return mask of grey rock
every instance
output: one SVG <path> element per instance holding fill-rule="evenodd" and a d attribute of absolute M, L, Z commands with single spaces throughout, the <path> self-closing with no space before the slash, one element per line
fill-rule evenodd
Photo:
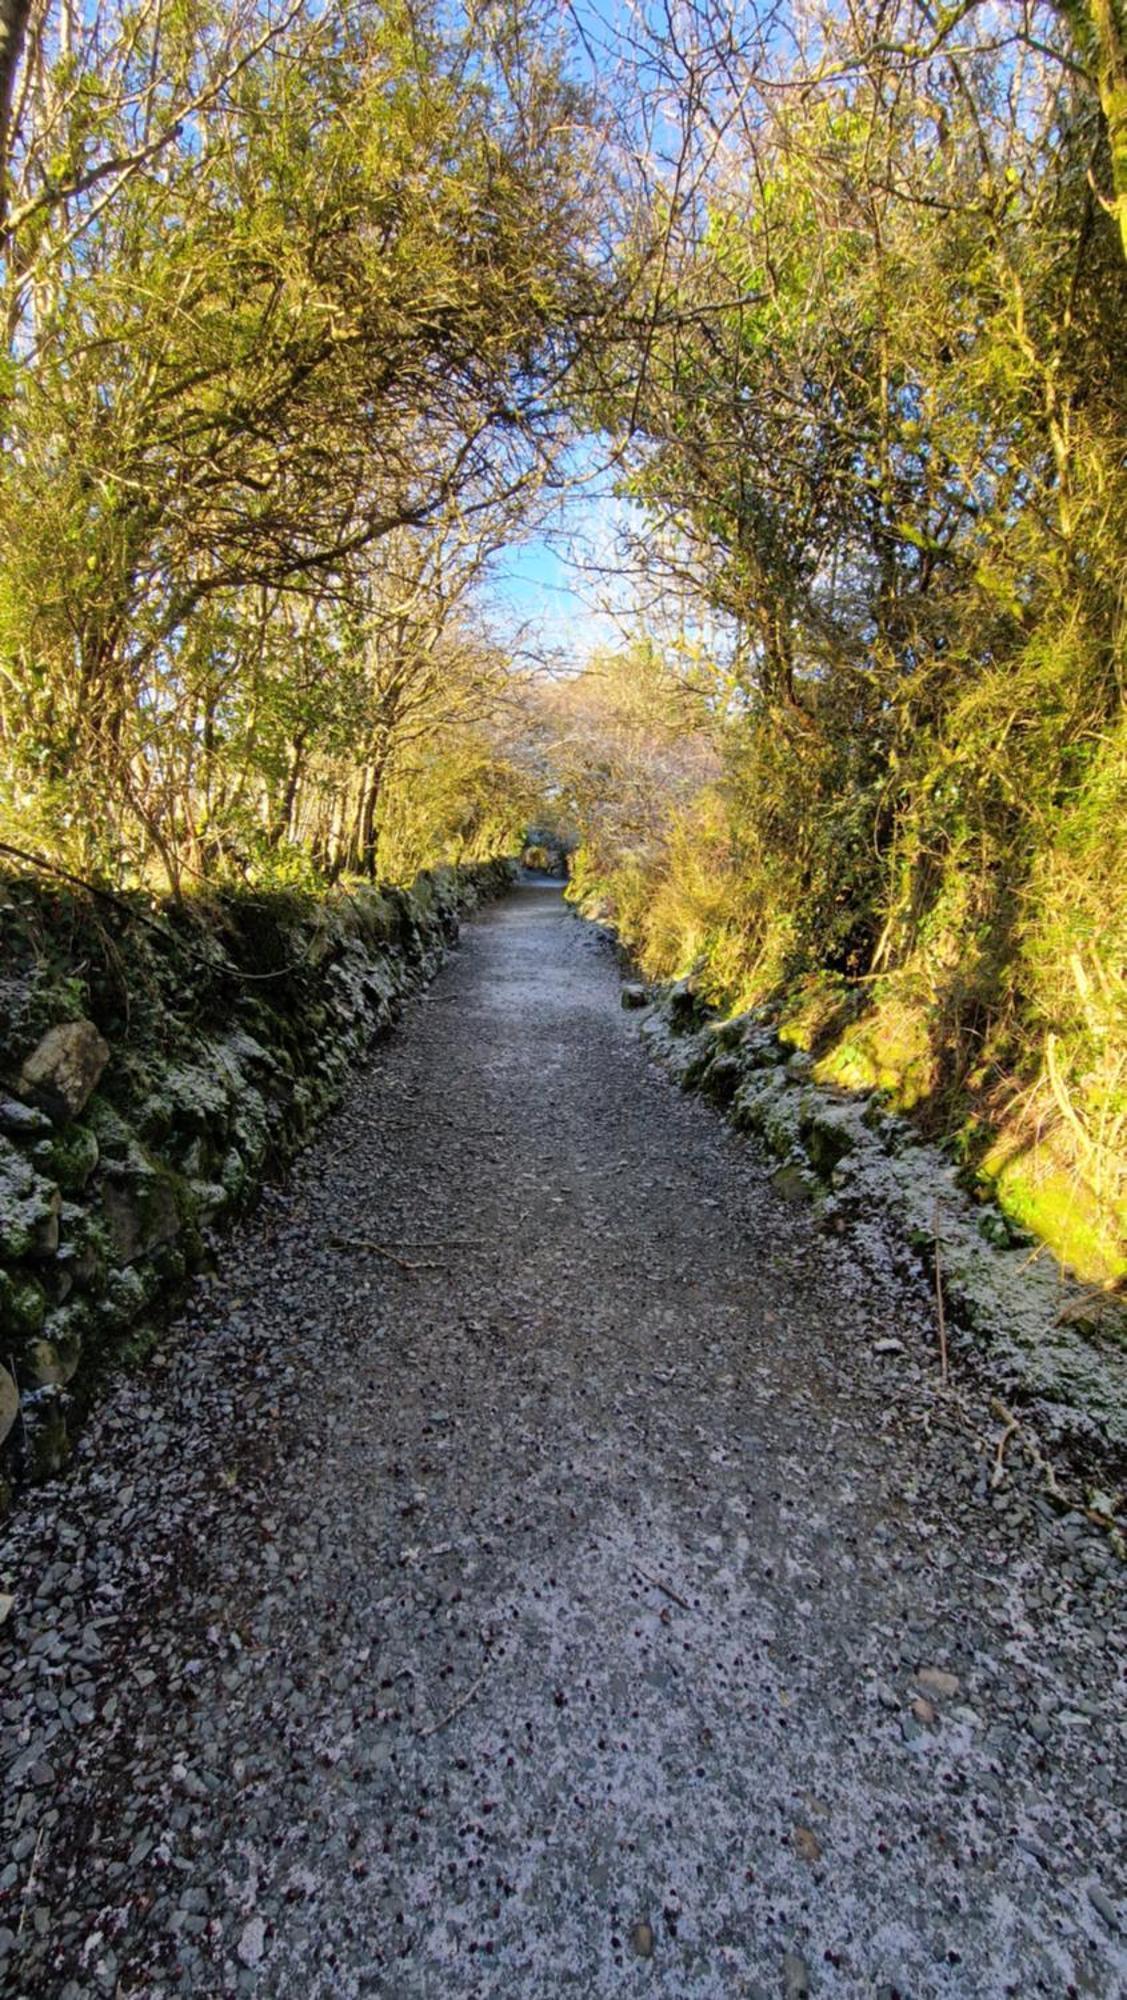
<path fill-rule="evenodd" d="M 794 1952 L 787 1952 L 784 1957 L 782 1975 L 782 1989 L 784 2000 L 806 2000 L 810 1993 L 810 1978 L 809 1969 L 804 1959 Z"/>
<path fill-rule="evenodd" d="M 1121 1928 L 1118 1908 L 1100 1884 L 1093 1884 L 1088 1887 L 1088 1897 L 1093 1907 L 1111 1930 L 1118 1932 Z"/>
<path fill-rule="evenodd" d="M 64 1386 L 73 1378 L 80 1360 L 81 1346 L 77 1339 L 62 1342 L 41 1338 L 31 1342 L 26 1350 L 24 1360 L 28 1380 L 36 1387 L 51 1385 Z"/>
<path fill-rule="evenodd" d="M 931 1666 L 925 1666 L 918 1669 L 913 1677 L 915 1683 L 929 1695 L 939 1699 L 953 1699 L 960 1692 L 960 1682 L 957 1676 L 946 1670 Z"/>
<path fill-rule="evenodd" d="M 120 1265 L 132 1264 L 158 1246 L 173 1240 L 180 1228 L 181 1218 L 174 1185 L 168 1176 L 140 1167 L 124 1170 L 114 1165 L 103 1176 L 101 1193 L 103 1215 L 113 1254 Z"/>
<path fill-rule="evenodd" d="M 6 1437 L 11 1430 L 19 1414 L 20 1406 L 19 1392 L 11 1375 L 4 1366 L 0 1364 L 0 1440 Z"/>
<path fill-rule="evenodd" d="M 0 1091 L 0 1133 L 16 1139 L 33 1139 L 50 1133 L 52 1129 L 51 1121 L 45 1112 L 6 1093 Z"/>
<path fill-rule="evenodd" d="M 82 1111 L 99 1082 L 110 1056 L 109 1047 L 93 1023 L 86 1019 L 59 1024 L 51 1028 L 24 1062 L 18 1084 L 22 1093 L 46 1112 L 54 1123 L 66 1123 Z"/>
<path fill-rule="evenodd" d="M 244 1966 L 254 1968 L 261 1962 L 265 1951 L 265 1926 L 262 1918 L 256 1915 L 244 1925 L 240 1934 L 236 1949 L 238 1958 Z"/>

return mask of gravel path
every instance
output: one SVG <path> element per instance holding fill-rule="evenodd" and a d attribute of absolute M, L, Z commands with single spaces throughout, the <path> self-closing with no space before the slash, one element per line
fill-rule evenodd
<path fill-rule="evenodd" d="M 0 1548 L 0 1583 L 17 1597 L 0 1641 L 5 1752 L 0 1981 L 12 1995 L 383 1995 L 393 2000 L 639 1995 L 1111 1996 L 1127 1993 L 1121 1584 L 1108 1548 L 1079 1516 L 1060 1519 L 1016 1461 L 998 1493 L 987 1487 L 997 1424 L 934 1390 L 934 1327 L 909 1281 L 861 1279 L 847 1248 L 774 1193 L 756 1152 L 646 1064 L 608 949 L 545 889 L 526 889 L 479 921 L 294 1175 L 264 1201 L 147 1368 L 122 1382 L 87 1431 L 71 1477 L 24 1501 Z"/>

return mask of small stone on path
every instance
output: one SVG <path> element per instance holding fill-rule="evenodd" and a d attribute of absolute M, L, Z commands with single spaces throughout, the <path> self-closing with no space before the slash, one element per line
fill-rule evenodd
<path fill-rule="evenodd" d="M 655 1942 L 653 1929 L 649 1923 L 643 1920 L 635 1925 L 632 1932 L 632 1944 L 635 1954 L 641 1958 L 648 1958 L 653 1955 Z"/>
<path fill-rule="evenodd" d="M 960 1682 L 957 1676 L 943 1669 L 928 1666 L 919 1669 L 913 1677 L 916 1683 L 929 1695 L 933 1695 L 941 1699 L 951 1699 L 958 1695 L 960 1688 Z"/>
<path fill-rule="evenodd" d="M 237 1955 L 243 1965 L 250 1968 L 256 1967 L 262 1959 L 265 1948 L 265 1929 L 263 1920 L 259 1917 L 254 1917 L 244 1926 L 237 1945 Z"/>
<path fill-rule="evenodd" d="M 1112 1900 L 1098 1883 L 1088 1887 L 1089 1901 L 1110 1929 L 1117 1931 L 1121 1928 L 1119 1914 Z"/>
<path fill-rule="evenodd" d="M 810 1992 L 809 1972 L 805 1961 L 797 1954 L 788 1951 L 783 1960 L 783 1990 L 784 2000 L 806 2000 Z"/>

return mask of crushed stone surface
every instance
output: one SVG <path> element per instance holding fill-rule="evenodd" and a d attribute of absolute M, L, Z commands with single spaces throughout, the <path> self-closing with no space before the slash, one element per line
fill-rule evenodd
<path fill-rule="evenodd" d="M 120 1380 L 85 1433 L 72 1473 L 21 1502 L 0 1543 L 0 1588 L 15 1600 L 1 1631 L 0 1988 L 13 1995 L 388 1996 L 388 2000 L 777 1996 L 1118 1996 L 1127 1991 L 1122 1574 L 1092 1523 L 1051 1505 L 1011 1440 L 993 1489 L 999 1426 L 972 1396 L 939 1391 L 929 1301 L 891 1256 L 883 1280 L 772 1188 L 766 1160 L 647 1062 L 608 947 L 546 888 L 527 887 L 481 918 L 282 1189 L 271 1190 L 145 1368 Z"/>

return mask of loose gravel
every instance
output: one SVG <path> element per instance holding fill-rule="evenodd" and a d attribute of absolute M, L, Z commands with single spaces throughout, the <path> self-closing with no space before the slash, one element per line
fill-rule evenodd
<path fill-rule="evenodd" d="M 993 1488 L 999 1426 L 973 1392 L 940 1392 L 928 1299 L 891 1265 L 883 1282 L 773 1188 L 762 1156 L 647 1063 L 608 948 L 547 890 L 527 888 L 479 921 L 284 1188 L 271 1190 L 145 1368 L 122 1380 L 88 1427 L 70 1476 L 23 1500 L 0 1545 L 3 1786 L 0 1862 L 0 1985 L 13 1995 L 388 1996 L 388 2000 L 610 1996 L 1104 1996 L 1127 1993 L 1121 1571 L 1083 1513 L 1061 1513 L 1011 1442 Z"/>

